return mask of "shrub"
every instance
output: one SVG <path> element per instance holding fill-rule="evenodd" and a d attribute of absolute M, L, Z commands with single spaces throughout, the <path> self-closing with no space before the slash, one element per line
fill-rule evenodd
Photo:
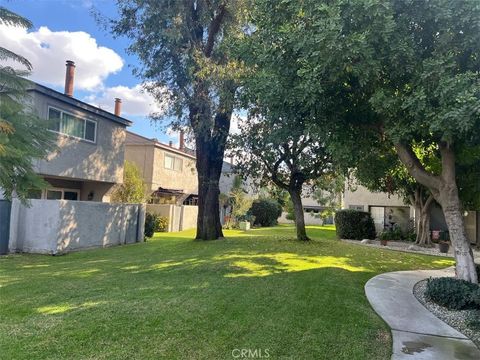
<path fill-rule="evenodd" d="M 164 216 L 158 216 L 155 223 L 155 232 L 167 232 L 168 228 L 169 218 Z"/>
<path fill-rule="evenodd" d="M 480 293 L 478 285 L 459 279 L 447 277 L 440 278 L 431 278 L 428 280 L 425 295 L 428 300 L 452 310 L 471 309 L 475 308 L 480 309 L 480 303 L 478 300 L 478 296 Z"/>
<path fill-rule="evenodd" d="M 337 236 L 338 238 L 347 239 L 354 239 L 358 240 L 367 239 L 374 239 L 376 236 L 375 226 L 370 213 L 356 210 L 347 209 L 337 211 L 335 215 L 335 220 Z"/>
<path fill-rule="evenodd" d="M 383 231 L 379 234 L 379 238 L 382 240 L 402 240 L 404 239 L 404 235 L 401 229 L 397 227 L 397 228 L 392 229 Z"/>
<path fill-rule="evenodd" d="M 272 226 L 277 224 L 277 220 L 280 216 L 282 212 L 282 209 L 280 205 L 276 200 L 270 199 L 258 199 L 253 202 L 248 214 L 255 217 L 255 225 L 266 226 Z"/>
<path fill-rule="evenodd" d="M 166 232 L 168 229 L 168 218 L 151 213 L 147 213 L 146 215 L 145 222 L 145 229 L 144 231 L 145 237 L 149 238 L 153 237 L 154 233 L 157 232 Z"/>

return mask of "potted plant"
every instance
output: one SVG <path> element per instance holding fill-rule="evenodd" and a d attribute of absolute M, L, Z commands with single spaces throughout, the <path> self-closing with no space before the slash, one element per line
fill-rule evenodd
<path fill-rule="evenodd" d="M 439 251 L 442 253 L 448 253 L 449 247 L 450 246 L 448 241 L 446 241 L 442 240 L 444 241 L 439 241 L 438 246 L 439 244 Z"/>
<path fill-rule="evenodd" d="M 245 231 L 246 231 L 250 230 L 251 226 L 254 222 L 254 217 L 247 214 L 248 215 L 245 215 L 239 216 L 238 221 L 239 219 L 239 229 Z"/>

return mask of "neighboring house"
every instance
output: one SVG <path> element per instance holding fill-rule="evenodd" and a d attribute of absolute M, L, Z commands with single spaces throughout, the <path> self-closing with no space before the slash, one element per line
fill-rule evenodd
<path fill-rule="evenodd" d="M 159 142 L 155 139 L 150 139 L 127 131 L 125 151 L 125 159 L 134 163 L 139 168 L 148 189 L 152 196 L 151 202 L 155 204 L 192 205 L 197 205 L 198 197 L 198 182 L 196 168 L 196 158 L 192 151 L 187 149 L 185 145 L 182 132 L 180 138 L 180 148 L 175 148 L 171 143 L 167 145 Z"/>
<path fill-rule="evenodd" d="M 360 185 L 353 185 L 351 188 L 347 183 L 342 199 L 342 208 L 347 209 L 352 209 L 370 212 L 374 221 L 377 232 L 380 232 L 387 228 L 397 225 L 406 230 L 415 217 L 415 208 L 407 204 L 400 196 L 379 192 L 372 192 Z M 472 244 L 480 244 L 480 211 L 466 211 L 464 218 L 468 236 Z M 430 230 L 448 231 L 441 207 L 435 203 L 431 210 L 431 215 Z"/>
<path fill-rule="evenodd" d="M 358 210 L 370 212 L 374 221 L 377 232 L 381 232 L 386 228 L 397 225 L 404 230 L 408 230 L 410 219 L 414 219 L 415 213 L 414 207 L 405 204 L 403 199 L 396 195 L 379 192 L 372 192 L 363 186 L 356 184 L 350 186 L 346 183 L 345 191 L 342 198 L 342 208 Z"/>
<path fill-rule="evenodd" d="M 109 112 L 81 101 L 73 97 L 73 85 L 75 64 L 71 61 L 67 61 L 67 67 L 64 94 L 33 82 L 28 91 L 31 95 L 33 108 L 40 117 L 51 121 L 50 130 L 57 134 L 57 150 L 48 155 L 47 159 L 34 162 L 34 168 L 50 186 L 42 192 L 32 192 L 31 198 L 59 200 L 110 201 L 108 194 L 114 185 L 123 181 L 123 168 L 125 145 L 126 127 L 131 125 L 131 121 L 120 116 L 120 100 L 116 98 L 115 115 Z"/>

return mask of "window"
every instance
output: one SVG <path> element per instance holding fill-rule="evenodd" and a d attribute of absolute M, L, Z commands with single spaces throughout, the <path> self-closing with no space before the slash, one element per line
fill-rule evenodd
<path fill-rule="evenodd" d="M 349 205 L 349 209 L 361 211 L 364 211 L 364 206 L 362 205 Z"/>
<path fill-rule="evenodd" d="M 80 196 L 80 191 L 75 189 L 52 188 L 48 188 L 50 189 L 39 191 L 30 191 L 28 197 L 28 198 L 33 199 L 38 199 L 59 200 L 79 200 Z"/>
<path fill-rule="evenodd" d="M 81 118 L 73 115 L 54 108 L 50 107 L 48 116 L 51 123 L 49 125 L 49 129 L 56 132 L 93 142 L 95 142 L 96 138 L 96 128 L 97 122 Z"/>
<path fill-rule="evenodd" d="M 181 158 L 172 156 L 167 154 L 165 154 L 165 168 L 177 171 L 182 171 L 183 165 L 183 161 Z"/>

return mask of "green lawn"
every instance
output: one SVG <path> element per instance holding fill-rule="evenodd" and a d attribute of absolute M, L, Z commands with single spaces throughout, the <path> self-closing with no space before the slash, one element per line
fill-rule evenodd
<path fill-rule="evenodd" d="M 269 359 L 386 359 L 390 357 L 391 340 L 388 328 L 369 306 L 363 288 L 366 281 L 379 273 L 397 270 L 439 268 L 452 264 L 451 260 L 351 245 L 337 241 L 333 227 L 309 227 L 308 232 L 314 240 L 309 243 L 299 243 L 293 240 L 293 227 L 281 226 L 274 228 L 226 232 L 227 239 L 222 241 L 192 242 L 193 231 L 158 235 L 146 243 L 74 253 L 63 256 L 15 255 L 0 258 L 0 359 L 234 359 L 231 352 L 235 349 L 262 350 L 263 357 L 268 349 Z"/>

